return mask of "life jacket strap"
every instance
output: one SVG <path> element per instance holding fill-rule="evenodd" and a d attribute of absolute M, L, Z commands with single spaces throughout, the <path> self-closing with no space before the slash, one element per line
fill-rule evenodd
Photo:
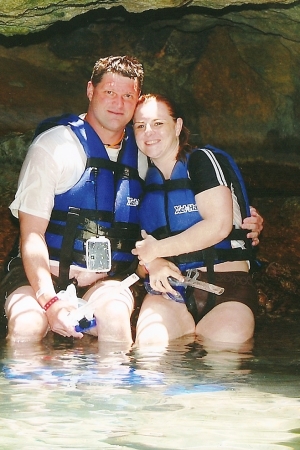
<path fill-rule="evenodd" d="M 214 264 L 217 261 L 238 261 L 253 260 L 253 251 L 246 248 L 227 248 L 229 249 L 214 248 L 213 250 L 214 260 Z M 190 263 L 194 261 L 204 261 L 205 266 L 205 258 L 204 251 L 201 250 L 199 251 L 192 252 L 188 254 L 184 254 L 171 258 L 173 262 L 177 265 Z"/>
<path fill-rule="evenodd" d="M 204 250 L 203 251 L 204 261 L 207 268 L 207 277 L 208 283 L 215 284 L 215 276 L 214 267 L 216 255 L 215 254 L 215 250 L 217 250 L 213 247 L 211 247 Z M 213 292 L 208 292 L 207 302 L 204 309 L 202 313 L 204 315 L 203 316 L 215 306 L 216 302 L 216 296 Z"/>
<path fill-rule="evenodd" d="M 165 180 L 163 184 L 156 183 L 152 183 L 146 186 L 145 189 L 146 192 L 153 192 L 158 191 L 171 192 L 175 190 L 178 190 L 191 189 L 191 183 L 190 179 L 186 179 L 182 178 L 183 179 L 171 179 Z"/>
<path fill-rule="evenodd" d="M 75 233 L 75 240 L 86 240 L 92 237 L 99 236 L 103 236 L 116 241 L 116 242 L 125 240 L 128 241 L 132 240 L 136 240 L 140 237 L 139 226 L 134 224 L 130 224 L 133 226 L 125 226 L 129 224 L 124 223 L 124 227 L 118 226 L 111 228 L 104 227 L 99 225 L 95 222 L 86 220 L 82 229 L 78 228 Z M 48 227 L 47 231 L 53 234 L 63 235 L 65 229 L 65 225 L 57 224 L 52 222 Z M 115 248 L 119 248 L 119 244 L 116 244 Z M 82 223 L 79 219 L 78 225 Z"/>
<path fill-rule="evenodd" d="M 69 274 L 70 266 L 72 261 L 73 245 L 79 220 L 79 208 L 70 207 L 67 216 L 65 231 L 62 242 L 61 250 L 61 254 L 59 268 L 59 278 L 58 282 L 60 289 L 65 289 L 69 283 Z"/>
<path fill-rule="evenodd" d="M 94 157 L 89 157 L 86 163 L 86 167 L 95 168 L 95 169 L 99 168 L 106 169 L 118 173 L 118 175 L 125 178 L 136 179 L 141 180 L 137 169 L 121 163 L 102 158 Z"/>
<path fill-rule="evenodd" d="M 80 208 L 79 211 L 80 216 L 79 218 L 79 222 L 81 225 L 91 223 L 102 222 L 106 222 L 111 223 L 113 218 L 113 213 L 109 211 L 103 211 L 105 210 L 97 211 L 84 209 Z M 63 222 L 65 223 L 67 221 L 68 211 L 53 210 L 51 216 L 51 221 L 49 224 L 48 232 L 49 231 L 54 233 L 55 225 L 59 225 L 52 222 L 52 221 Z M 53 225 L 53 230 L 52 228 Z"/>

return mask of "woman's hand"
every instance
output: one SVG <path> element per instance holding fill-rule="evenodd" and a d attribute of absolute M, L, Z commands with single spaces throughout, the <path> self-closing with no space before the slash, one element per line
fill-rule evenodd
<path fill-rule="evenodd" d="M 157 241 L 152 235 L 148 235 L 145 230 L 141 230 L 141 235 L 143 239 L 142 241 L 137 241 L 136 244 L 136 248 L 132 250 L 132 254 L 136 255 L 140 261 L 140 264 L 144 265 L 149 263 L 157 258 L 156 245 Z"/>
<path fill-rule="evenodd" d="M 184 278 L 181 273 L 177 266 L 171 262 L 162 258 L 158 258 L 149 264 L 147 264 L 147 268 L 149 272 L 149 279 L 151 287 L 156 291 L 164 293 L 169 292 L 176 295 L 176 291 L 172 288 L 168 281 L 168 277 L 172 277 L 182 282 Z"/>
<path fill-rule="evenodd" d="M 263 219 L 258 212 L 254 207 L 250 206 L 250 210 L 251 216 L 244 219 L 242 226 L 243 229 L 251 230 L 247 235 L 248 238 L 252 239 L 252 245 L 255 246 L 259 244 L 259 235 L 263 229 Z"/>

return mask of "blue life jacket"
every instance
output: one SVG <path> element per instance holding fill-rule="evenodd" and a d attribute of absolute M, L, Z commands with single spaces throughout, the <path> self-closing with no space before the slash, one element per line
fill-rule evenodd
<path fill-rule="evenodd" d="M 92 127 L 86 122 L 74 115 L 70 115 L 57 118 L 50 118 L 40 124 L 37 129 L 36 135 L 54 126 L 62 125 L 69 126 L 82 144 L 87 157 L 86 168 L 79 181 L 70 189 L 66 192 L 55 196 L 54 206 L 45 236 L 51 259 L 60 261 L 60 284 L 65 284 L 69 275 L 69 268 L 71 264 L 86 267 L 85 244 L 87 239 L 96 236 L 104 236 L 110 239 L 112 254 L 112 267 L 110 275 L 122 272 L 128 268 L 135 258 L 131 251 L 140 235 L 139 216 L 138 206 L 143 186 L 143 182 L 138 175 L 138 149 L 135 142 L 132 128 L 127 125 L 122 146 L 117 162 L 111 161 L 102 142 Z"/>
<path fill-rule="evenodd" d="M 188 173 L 188 166 L 189 154 L 186 161 L 177 161 L 171 175 L 171 179 L 165 180 L 161 172 L 153 165 L 149 168 L 146 176 L 144 194 L 140 204 L 140 215 L 141 227 L 157 239 L 161 239 L 178 234 L 198 222 L 203 220 L 198 210 Z M 226 261 L 249 260 L 253 259 L 252 250 L 252 241 L 246 237 L 248 231 L 233 227 L 228 237 L 219 243 L 207 249 L 177 256 L 170 258 L 182 271 L 203 266 L 211 266 Z M 210 146 L 204 147 L 213 152 L 221 167 L 230 176 L 228 181 L 232 184 L 241 212 L 242 220 L 250 215 L 249 203 L 244 182 L 239 169 L 232 157 L 225 152 Z M 242 248 L 232 248 L 231 240 L 242 240 L 245 244 Z M 193 151 L 202 151 L 200 148 Z M 155 209 L 155 214 L 151 212 Z"/>

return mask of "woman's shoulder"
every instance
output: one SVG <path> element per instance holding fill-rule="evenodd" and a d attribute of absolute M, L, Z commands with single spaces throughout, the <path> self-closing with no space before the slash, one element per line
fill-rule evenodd
<path fill-rule="evenodd" d="M 212 157 L 215 158 L 215 155 L 213 151 L 212 150 L 205 147 L 196 147 L 192 149 L 189 159 L 195 160 L 199 159 L 200 160 L 211 160 Z"/>
<path fill-rule="evenodd" d="M 227 177 L 219 163 L 213 151 L 205 148 L 197 148 L 199 149 L 194 149 L 189 158 L 188 163 L 188 168 L 189 174 L 195 193 L 198 193 L 211 188 L 221 185 L 227 186 L 228 184 L 226 180 Z"/>
<path fill-rule="evenodd" d="M 189 153 L 188 162 L 188 166 L 189 168 L 201 165 L 201 166 L 210 167 L 214 166 L 219 163 L 215 155 L 211 150 L 207 149 L 204 147 L 198 148 L 194 148 L 190 154 Z"/>

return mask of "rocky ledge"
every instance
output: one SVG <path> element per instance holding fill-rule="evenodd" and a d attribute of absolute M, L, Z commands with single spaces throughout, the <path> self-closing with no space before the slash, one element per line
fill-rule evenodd
<path fill-rule="evenodd" d="M 180 9 L 198 7 L 204 10 L 210 9 L 217 10 L 222 10 L 230 7 L 236 9 L 245 5 L 249 6 L 254 5 L 254 10 L 261 12 L 263 10 L 258 6 L 268 5 L 270 0 L 253 0 L 245 2 L 240 0 L 159 0 L 154 2 L 130 0 L 93 0 L 68 0 L 60 1 L 38 0 L 34 1 L 30 0 L 0 0 L 1 19 L 0 20 L 0 33 L 7 35 L 25 34 L 40 31 L 59 21 L 68 21 L 77 16 L 85 13 L 88 11 L 96 11 L 100 9 L 122 8 L 131 13 L 141 13 L 149 10 L 170 9 Z M 280 9 L 290 4 L 295 4 L 294 0 L 274 0 L 272 3 L 272 9 L 275 13 L 277 7 Z"/>

